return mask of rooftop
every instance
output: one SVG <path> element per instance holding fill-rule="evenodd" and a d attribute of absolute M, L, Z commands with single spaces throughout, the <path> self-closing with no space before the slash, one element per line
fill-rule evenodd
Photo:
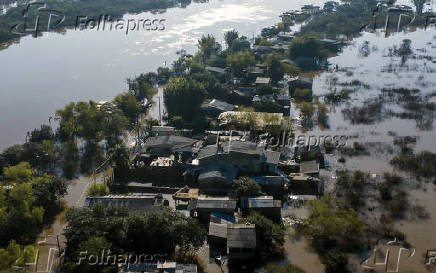
<path fill-rule="evenodd" d="M 228 248 L 256 248 L 256 232 L 254 224 L 228 224 L 227 227 L 227 244 Z"/>

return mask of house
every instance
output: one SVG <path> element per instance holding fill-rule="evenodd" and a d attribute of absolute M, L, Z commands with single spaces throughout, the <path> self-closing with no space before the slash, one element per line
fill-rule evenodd
<path fill-rule="evenodd" d="M 232 186 L 233 182 L 237 175 L 237 168 L 233 165 L 226 162 L 219 161 L 205 166 L 201 171 L 198 177 L 198 183 L 201 190 L 208 193 L 226 193 L 232 190 Z"/>
<path fill-rule="evenodd" d="M 289 42 L 296 36 L 294 35 L 290 32 L 280 32 L 277 36 L 277 37 L 280 41 L 284 41 Z"/>
<path fill-rule="evenodd" d="M 247 215 L 254 211 L 262 214 L 266 217 L 278 223 L 281 219 L 281 206 L 282 208 L 281 200 L 274 200 L 274 196 L 261 196 L 259 197 L 241 197 L 240 205 L 243 215 Z"/>
<path fill-rule="evenodd" d="M 288 188 L 289 192 L 293 194 L 294 195 L 322 195 L 324 190 L 324 185 L 321 179 L 302 174 L 298 174 L 290 176 L 290 182 Z"/>
<path fill-rule="evenodd" d="M 85 200 L 85 206 L 90 207 L 94 206 L 96 204 L 102 204 L 105 206 L 119 206 L 128 208 L 130 210 L 140 212 L 146 212 L 158 210 L 162 209 L 164 198 L 159 194 L 131 194 L 127 195 L 110 195 L 94 197 L 87 197 Z"/>
<path fill-rule="evenodd" d="M 229 261 L 241 261 L 254 258 L 256 243 L 256 228 L 254 224 L 245 223 L 247 224 L 227 224 L 227 249 L 228 257 Z"/>
<path fill-rule="evenodd" d="M 211 249 L 218 250 L 219 253 L 227 253 L 227 228 L 228 224 L 234 224 L 236 221 L 234 214 L 228 214 L 213 212 L 210 217 L 209 227 L 208 232 L 208 243 Z"/>
<path fill-rule="evenodd" d="M 248 87 L 242 86 L 237 89 L 233 90 L 233 94 L 234 93 L 239 96 L 244 97 L 248 97 L 250 98 L 254 96 L 255 92 L 255 87 L 247 86 Z"/>
<path fill-rule="evenodd" d="M 300 167 L 300 173 L 305 174 L 312 177 L 319 177 L 319 172 L 320 168 L 319 167 L 319 163 L 315 160 L 310 160 L 312 161 L 307 161 L 301 162 Z"/>
<path fill-rule="evenodd" d="M 180 136 L 170 135 L 166 135 L 164 136 L 156 136 L 148 138 L 143 145 L 143 152 L 154 155 L 154 156 L 167 157 L 173 154 L 180 153 L 184 154 L 189 157 L 191 153 L 192 154 L 194 146 L 198 141 L 194 139 Z"/>
<path fill-rule="evenodd" d="M 265 150 L 265 148 L 257 145 L 257 143 L 241 141 L 232 140 L 225 142 L 207 146 L 201 149 L 197 157 L 200 166 L 206 165 L 221 161 L 231 164 L 237 168 L 239 172 L 262 174 L 263 173 L 275 173 L 277 169 L 277 165 L 279 160 L 280 154 L 279 152 Z"/>
<path fill-rule="evenodd" d="M 234 110 L 235 106 L 235 105 L 230 104 L 216 99 L 211 99 L 207 100 L 202 104 L 201 109 L 206 113 L 213 115 L 218 115 L 223 112 L 230 111 Z"/>
<path fill-rule="evenodd" d="M 216 212 L 232 214 L 236 209 L 237 201 L 226 196 L 224 197 L 199 196 L 197 199 L 194 199 L 189 202 L 188 209 L 190 212 L 191 217 L 198 218 L 200 222 L 204 223 L 208 223 L 210 219 L 211 212 Z"/>
<path fill-rule="evenodd" d="M 268 85 L 271 83 L 271 78 L 265 77 L 257 77 L 255 83 L 256 87 Z"/>
<path fill-rule="evenodd" d="M 265 176 L 258 176 L 253 178 L 255 182 L 259 184 L 261 187 L 263 191 L 277 199 L 281 199 L 283 195 L 284 190 L 289 183 L 289 179 L 283 176 L 275 175 L 267 175 Z"/>

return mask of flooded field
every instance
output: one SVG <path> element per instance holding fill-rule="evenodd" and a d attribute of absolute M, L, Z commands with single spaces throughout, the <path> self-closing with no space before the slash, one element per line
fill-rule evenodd
<path fill-rule="evenodd" d="M 327 155 L 329 169 L 321 174 L 325 177 L 326 191 L 334 190 L 336 181 L 335 170 L 362 170 L 376 177 L 386 172 L 393 172 L 405 177 L 407 182 L 402 188 L 408 193 L 408 208 L 415 206 L 427 208 L 428 218 L 424 219 L 418 218 L 409 211 L 402 221 L 394 221 L 394 228 L 406 235 L 405 241 L 417 252 L 409 259 L 404 258 L 399 259 L 400 272 L 436 272 L 436 268 L 425 266 L 426 251 L 436 249 L 436 237 L 430 235 L 436 228 L 436 210 L 435 185 L 425 183 L 394 169 L 389 162 L 400 150 L 392 142 L 400 137 L 411 136 L 416 137 L 416 142 L 412 146 L 414 152 L 427 151 L 436 152 L 434 120 L 436 108 L 436 29 L 420 29 L 407 33 L 395 33 L 387 37 L 382 33 L 365 33 L 360 37 L 355 39 L 337 56 L 329 59 L 329 70 L 315 77 L 313 91 L 320 101 L 326 102 L 329 108 L 328 126 L 322 129 L 316 125 L 304 134 L 319 135 L 348 135 L 347 149 L 340 151 L 336 150 Z M 360 264 L 362 257 L 355 257 L 353 264 L 354 272 L 366 272 Z M 373 212 L 363 213 L 368 219 L 376 215 L 378 208 Z M 386 267 L 378 268 L 373 272 L 385 272 Z M 315 269 L 306 265 L 305 270 Z M 348 94 L 341 99 L 339 94 Z"/>

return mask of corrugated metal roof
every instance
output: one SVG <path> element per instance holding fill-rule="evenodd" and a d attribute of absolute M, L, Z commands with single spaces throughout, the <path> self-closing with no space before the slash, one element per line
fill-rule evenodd
<path fill-rule="evenodd" d="M 210 222 L 209 225 L 209 231 L 208 235 L 214 236 L 222 238 L 227 238 L 227 223 L 218 223 Z"/>
<path fill-rule="evenodd" d="M 256 248 L 256 234 L 255 225 L 251 224 L 248 225 L 244 224 L 229 224 L 227 227 L 227 248 Z"/>

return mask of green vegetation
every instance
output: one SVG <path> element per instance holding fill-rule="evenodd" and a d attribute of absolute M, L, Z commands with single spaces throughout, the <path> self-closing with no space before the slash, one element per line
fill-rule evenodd
<path fill-rule="evenodd" d="M 401 153 L 395 156 L 390 162 L 394 167 L 400 170 L 408 172 L 414 174 L 417 179 L 431 179 L 436 182 L 436 170 L 434 167 L 436 163 L 436 154 L 428 151 L 424 151 L 414 154 L 407 154 Z"/>
<path fill-rule="evenodd" d="M 109 194 L 109 187 L 105 184 L 93 183 L 88 187 L 87 191 L 87 195 L 90 196 L 95 197 L 100 196 L 104 196 L 108 194 Z"/>
<path fill-rule="evenodd" d="M 252 179 L 248 177 L 242 177 L 234 181 L 233 186 L 237 193 L 238 198 L 239 197 L 254 197 L 262 195 L 261 186 Z"/>
<path fill-rule="evenodd" d="M 11 266 L 23 266 L 27 263 L 33 262 L 35 258 L 36 251 L 34 246 L 30 245 L 24 246 L 24 247 L 16 243 L 15 240 L 11 240 L 7 248 L 0 248 L 0 270 L 4 270 L 9 269 L 10 271 Z"/>
<path fill-rule="evenodd" d="M 312 94 L 312 90 L 308 89 L 304 89 L 297 88 L 294 92 L 294 97 L 297 102 L 300 103 L 304 101 L 307 102 L 311 102 L 313 99 Z"/>
<path fill-rule="evenodd" d="M 192 122 L 200 110 L 200 107 L 206 95 L 206 91 L 204 85 L 192 79 L 180 78 L 174 78 L 170 80 L 168 85 L 164 91 L 164 100 L 168 113 L 170 119 L 176 116 L 180 116 L 187 122 Z"/>
<path fill-rule="evenodd" d="M 326 272 L 347 272 L 347 258 L 346 253 L 361 250 L 366 228 L 364 223 L 353 209 L 343 209 L 336 206 L 331 196 L 328 195 L 318 200 L 310 201 L 309 205 L 310 213 L 309 218 L 303 220 L 299 232 L 309 238 L 311 246 L 321 257 L 322 261 L 326 268 Z"/>
<path fill-rule="evenodd" d="M 237 77 L 242 77 L 244 74 L 244 70 L 248 68 L 248 66 L 251 66 L 255 64 L 255 59 L 253 55 L 250 51 L 242 51 L 244 52 L 240 52 L 228 55 L 227 60 L 228 65 L 233 69 L 233 71 Z"/>
<path fill-rule="evenodd" d="M 44 224 L 50 221 L 61 209 L 60 201 L 66 192 L 67 187 L 65 181 L 55 176 L 44 174 L 40 176 L 33 174 L 30 164 L 25 161 L 15 166 L 5 167 L 3 171 L 5 177 L 0 182 L 0 247 L 5 247 L 16 242 L 22 245 L 32 244 L 33 241 L 42 229 Z M 0 249 L 0 255 L 4 254 Z"/>
<path fill-rule="evenodd" d="M 262 100 L 258 102 L 254 102 L 253 105 L 256 112 L 276 113 L 281 113 L 283 112 L 283 108 L 280 104 L 273 100 Z"/>
<path fill-rule="evenodd" d="M 338 190 L 337 195 L 345 197 L 345 204 L 350 205 L 353 209 L 357 211 L 360 207 L 364 205 L 363 194 L 364 189 L 367 183 L 367 179 L 365 174 L 358 170 L 357 170 L 350 174 L 351 173 L 347 171 L 338 173 L 338 178 L 337 185 Z"/>
<path fill-rule="evenodd" d="M 310 120 L 312 117 L 315 111 L 315 108 L 313 103 L 311 102 L 303 102 L 299 104 L 298 107 L 300 110 L 302 114 L 305 119 Z"/>
<path fill-rule="evenodd" d="M 293 39 L 290 45 L 289 52 L 289 57 L 294 60 L 303 57 L 312 59 L 315 62 L 321 61 L 327 57 L 327 51 L 323 47 L 317 36 L 310 34 L 301 34 Z M 303 32 L 306 33 L 308 32 Z"/>
<path fill-rule="evenodd" d="M 129 213 L 126 209 L 115 207 L 106 207 L 97 205 L 90 208 L 78 208 L 70 209 L 67 213 L 67 226 L 65 233 L 67 243 L 64 269 L 69 272 L 109 272 L 117 268 L 112 265 L 102 266 L 83 263 L 77 265 L 81 251 L 87 250 L 91 255 L 93 251 L 110 250 L 112 254 L 144 253 L 154 253 L 167 254 L 166 260 L 171 260 L 175 253 L 176 245 L 183 253 L 192 253 L 204 244 L 206 232 L 193 218 L 188 218 L 177 212 L 172 211 L 168 208 L 143 214 Z"/>
<path fill-rule="evenodd" d="M 262 215 L 257 213 L 251 213 L 247 218 L 243 218 L 238 222 L 242 223 L 246 223 L 255 224 L 256 228 L 256 248 L 258 253 L 260 254 L 259 257 L 263 262 L 267 261 L 273 258 L 277 258 L 277 254 L 282 253 L 282 247 L 285 241 L 285 227 L 280 224 L 276 224 L 269 219 Z"/>

